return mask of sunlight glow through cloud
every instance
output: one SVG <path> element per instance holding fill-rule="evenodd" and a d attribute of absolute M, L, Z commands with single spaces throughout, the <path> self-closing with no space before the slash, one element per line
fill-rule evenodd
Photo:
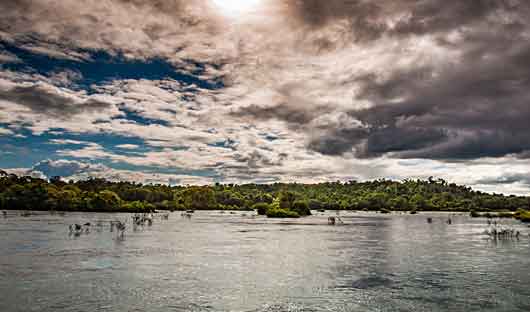
<path fill-rule="evenodd" d="M 212 0 L 215 5 L 221 10 L 223 14 L 235 17 L 250 11 L 256 8 L 260 4 L 261 0 Z"/>

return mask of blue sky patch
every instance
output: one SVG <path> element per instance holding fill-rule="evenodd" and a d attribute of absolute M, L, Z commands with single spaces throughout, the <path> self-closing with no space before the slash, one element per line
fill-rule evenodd
<path fill-rule="evenodd" d="M 193 69 L 189 72 L 183 68 L 178 68 L 161 58 L 153 58 L 145 60 L 127 59 L 122 54 L 112 55 L 105 51 L 83 50 L 76 51 L 90 55 L 88 60 L 76 60 L 52 57 L 48 55 L 36 53 L 6 42 L 0 41 L 0 48 L 17 56 L 23 62 L 9 63 L 2 65 L 3 68 L 10 70 L 29 73 L 37 73 L 45 76 L 49 76 L 60 71 L 69 70 L 79 72 L 83 78 L 75 83 L 79 88 L 90 91 L 92 85 L 102 85 L 107 84 L 115 80 L 134 79 L 160 80 L 165 79 L 173 79 L 189 86 L 196 86 L 206 89 L 219 89 L 225 87 L 221 78 L 206 80 L 199 77 L 204 74 L 207 66 L 217 67 L 221 65 L 200 63 L 190 60 L 185 60 L 184 64 L 190 64 Z"/>
<path fill-rule="evenodd" d="M 57 152 L 63 150 L 78 150 L 86 146 L 90 143 L 96 143 L 103 147 L 106 151 L 120 155 L 130 155 L 135 152 L 159 151 L 162 148 L 156 147 L 146 146 L 143 140 L 139 138 L 105 134 L 84 134 L 80 135 L 68 133 L 55 134 L 48 132 L 41 135 L 33 135 L 26 130 L 20 131 L 26 137 L 4 136 L 0 136 L 0 159 L 4 168 L 28 168 L 40 161 L 47 159 L 75 159 L 71 157 L 58 156 Z M 134 150 L 125 150 L 116 147 L 124 144 L 138 145 L 138 149 Z M 77 141 L 84 142 L 81 144 L 70 143 L 62 144 L 55 144 L 53 140 Z M 58 133 L 60 129 L 55 129 Z"/>

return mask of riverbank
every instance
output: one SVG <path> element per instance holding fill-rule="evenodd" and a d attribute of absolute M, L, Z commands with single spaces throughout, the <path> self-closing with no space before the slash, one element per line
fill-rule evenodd
<path fill-rule="evenodd" d="M 496 219 L 494 218 L 503 219 L 515 219 L 520 221 L 524 223 L 530 223 L 530 211 L 522 209 L 520 209 L 515 212 L 509 212 L 505 211 L 501 212 L 479 212 L 472 210 L 469 215 L 473 218 L 479 218 Z"/>
<path fill-rule="evenodd" d="M 58 177 L 49 181 L 30 177 L 19 177 L 14 175 L 0 174 L 0 210 L 32 210 L 36 208 L 53 211 L 144 213 L 160 210 L 170 211 L 205 210 L 246 211 L 255 210 L 272 218 L 295 218 L 309 215 L 313 211 L 325 210 L 350 211 L 379 211 L 383 213 L 398 211 L 412 214 L 428 211 L 470 212 L 480 210 L 496 213 L 524 211 L 518 214 L 521 220 L 527 220 L 530 197 L 505 196 L 474 191 L 468 187 L 449 183 L 441 179 L 393 181 L 381 180 L 366 182 L 349 181 L 345 183 L 338 182 L 314 184 L 283 183 L 269 184 L 218 184 L 207 186 L 188 186 L 146 185 L 127 182 L 112 182 L 101 179 L 94 179 L 64 182 Z"/>

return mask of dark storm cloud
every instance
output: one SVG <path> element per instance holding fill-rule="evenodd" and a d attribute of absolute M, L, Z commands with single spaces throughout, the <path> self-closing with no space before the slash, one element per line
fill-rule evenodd
<path fill-rule="evenodd" d="M 473 59 L 467 56 L 457 68 L 451 68 L 435 73 L 430 67 L 423 70 L 414 69 L 407 72 L 396 72 L 387 80 L 379 82 L 371 76 L 365 77 L 360 82 L 363 91 L 359 94 L 360 99 L 368 99 L 376 104 L 372 108 L 348 112 L 351 116 L 369 127 L 353 136 L 347 129 L 330 129 L 311 146 L 318 146 L 317 150 L 325 154 L 340 154 L 349 148 L 338 150 L 333 143 L 328 146 L 319 142 L 340 142 L 350 148 L 357 147 L 357 154 L 361 157 L 372 157 L 387 153 L 393 153 L 398 157 L 443 158 L 472 158 L 486 156 L 503 156 L 507 154 L 520 153 L 530 149 L 530 128 L 528 124 L 530 117 L 530 44 L 524 43 L 517 48 L 501 52 L 488 50 L 484 44 L 483 54 L 495 52 L 492 57 Z"/>
<path fill-rule="evenodd" d="M 520 5 L 519 1 L 503 0 L 486 0 L 464 1 L 448 1 L 433 0 L 429 1 L 405 1 L 409 14 L 406 18 L 399 21 L 393 30 L 394 34 L 429 34 L 451 30 L 482 20 L 492 13 L 500 10 L 507 12 L 518 9 Z"/>
<path fill-rule="evenodd" d="M 340 1 L 336 0 L 325 1 L 315 0 L 306 0 L 302 1 L 287 1 L 286 6 L 288 7 L 289 13 L 302 22 L 302 25 L 307 26 L 314 29 L 325 26 L 338 20 L 343 20 L 348 22 L 350 30 L 354 36 L 356 41 L 363 41 L 376 39 L 387 29 L 382 20 L 378 19 L 383 13 L 380 5 L 372 2 L 352 0 L 344 0 Z M 325 42 L 330 45 L 330 40 Z"/>
<path fill-rule="evenodd" d="M 331 125 L 312 137 L 309 148 L 328 155 L 339 155 L 352 151 L 359 157 L 375 157 L 387 154 L 401 158 L 470 159 L 489 156 L 498 157 L 510 154 L 529 155 L 524 152 L 530 150 L 530 60 L 529 27 L 526 21 L 530 6 L 529 2 L 484 0 L 476 1 L 384 1 L 375 3 L 368 1 L 301 1 L 291 7 L 304 24 L 317 28 L 342 20 L 351 22 L 351 31 L 356 41 L 375 40 L 383 37 L 399 39 L 405 36 L 412 40 L 430 35 L 437 44 L 452 53 L 453 61 L 443 66 L 434 61 L 432 66 L 424 64 L 403 69 L 384 68 L 385 75 L 369 74 L 355 78 L 360 90 L 356 96 L 357 100 L 367 101 L 372 104 L 370 108 L 350 110 L 346 113 L 354 119 L 360 121 L 363 127 L 357 125 L 336 127 Z M 415 41 L 402 41 L 403 50 Z M 280 119 L 285 115 L 281 110 L 275 113 Z M 311 115 L 311 112 L 297 112 L 300 116 Z M 300 119 L 301 123 L 308 125 L 308 119 Z"/>
<path fill-rule="evenodd" d="M 18 86 L 8 90 L 0 90 L 0 100 L 12 102 L 30 109 L 34 113 L 42 114 L 60 118 L 68 118 L 84 112 L 97 112 L 109 108 L 111 104 L 91 99 L 80 102 L 76 98 L 58 93 L 57 91 L 48 86 L 40 85 Z"/>
<path fill-rule="evenodd" d="M 502 156 L 513 153 L 521 153 L 530 148 L 530 129 L 527 124 L 530 119 L 530 66 L 530 46 L 525 45 L 513 52 L 495 55 L 495 61 L 488 59 L 465 59 L 458 70 L 454 68 L 440 73 L 433 77 L 432 69 L 425 69 L 425 74 L 419 75 L 417 70 L 406 73 L 397 72 L 389 79 L 383 82 L 377 82 L 371 77 L 366 77 L 362 82 L 363 90 L 359 98 L 372 100 L 376 105 L 367 109 L 351 111 L 350 115 L 369 127 L 354 136 L 348 129 L 331 129 L 311 146 L 318 146 L 317 150 L 325 154 L 339 154 L 349 150 L 345 147 L 338 151 L 334 144 L 327 145 L 318 142 L 340 142 L 350 148 L 357 147 L 357 155 L 363 157 L 372 157 L 387 153 L 393 153 L 400 157 L 443 158 L 472 158 L 484 156 Z"/>
<path fill-rule="evenodd" d="M 384 0 L 380 1 L 358 0 L 302 0 L 300 1 L 283 1 L 289 13 L 304 25 L 314 28 L 318 28 L 335 23 L 339 20 L 348 22 L 349 29 L 357 41 L 364 41 L 378 39 L 384 34 L 391 35 L 408 35 L 433 34 L 448 31 L 483 20 L 491 14 L 504 14 L 528 10 L 528 2 L 516 0 L 484 0 L 462 1 L 422 0 Z"/>

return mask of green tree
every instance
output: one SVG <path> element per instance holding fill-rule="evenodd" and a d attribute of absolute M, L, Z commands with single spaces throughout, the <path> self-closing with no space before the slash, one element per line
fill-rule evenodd
<path fill-rule="evenodd" d="M 292 208 L 294 203 L 297 199 L 297 195 L 293 192 L 284 190 L 285 191 L 281 191 L 278 197 L 279 203 L 279 207 L 282 209 L 290 209 Z"/>
<path fill-rule="evenodd" d="M 217 209 L 217 205 L 214 192 L 211 188 L 207 187 L 191 187 L 184 190 L 180 195 L 183 200 L 186 209 L 200 210 Z"/>
<path fill-rule="evenodd" d="M 258 215 L 266 215 L 267 211 L 270 207 L 269 204 L 265 203 L 255 203 L 252 208 L 255 210 L 257 210 Z"/>
<path fill-rule="evenodd" d="M 121 205 L 121 200 L 119 196 L 115 192 L 107 190 L 103 190 L 93 196 L 90 201 L 90 206 L 91 210 L 100 211 L 110 211 L 117 210 Z"/>
<path fill-rule="evenodd" d="M 301 216 L 306 216 L 311 215 L 311 210 L 310 212 L 309 206 L 307 202 L 302 200 L 296 200 L 293 204 L 291 210 L 297 213 Z"/>

